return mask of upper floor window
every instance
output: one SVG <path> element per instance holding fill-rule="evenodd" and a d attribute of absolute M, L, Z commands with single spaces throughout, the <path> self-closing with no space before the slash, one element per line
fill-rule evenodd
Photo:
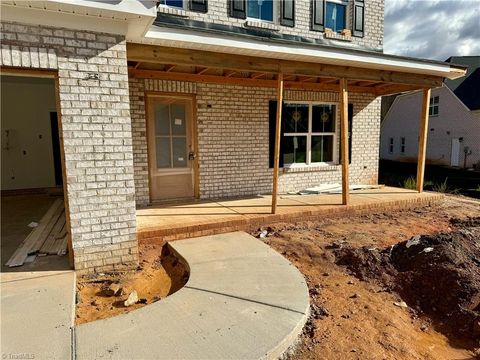
<path fill-rule="evenodd" d="M 274 5 L 274 0 L 247 0 L 247 17 L 267 21 L 273 21 Z"/>
<path fill-rule="evenodd" d="M 174 7 L 182 9 L 185 7 L 184 0 L 160 0 L 160 4 L 163 5 Z"/>
<path fill-rule="evenodd" d="M 438 116 L 439 112 L 439 96 L 435 96 L 430 98 L 429 113 L 430 116 Z"/>
<path fill-rule="evenodd" d="M 335 32 L 340 32 L 346 28 L 346 4 L 342 2 L 332 2 L 328 1 L 326 4 L 326 27 L 331 29 Z"/>

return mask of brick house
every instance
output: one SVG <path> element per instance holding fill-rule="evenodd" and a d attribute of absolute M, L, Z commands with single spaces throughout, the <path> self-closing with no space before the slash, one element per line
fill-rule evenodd
<path fill-rule="evenodd" d="M 348 203 L 348 183 L 377 184 L 380 131 L 380 95 L 421 89 L 427 97 L 430 88 L 438 86 L 444 78 L 454 79 L 464 74 L 464 68 L 452 64 L 383 54 L 384 0 L 262 0 L 198 0 L 126 1 L 52 0 L 29 2 L 4 0 L 1 4 L 1 66 L 5 84 L 18 83 L 20 77 L 32 80 L 23 89 L 32 88 L 38 79 L 49 79 L 58 118 L 60 158 L 59 170 L 65 199 L 65 210 L 74 266 L 82 272 L 129 268 L 138 262 L 135 209 L 159 201 L 190 198 L 206 199 L 272 193 L 274 212 L 277 193 L 299 190 L 322 183 L 343 182 L 344 203 Z M 25 150 L 23 160 L 12 161 L 11 169 L 2 169 L 2 173 L 13 174 L 1 190 L 58 186 L 58 182 L 20 185 L 21 169 L 40 164 L 40 160 L 27 163 Z M 51 159 L 38 173 L 55 167 Z"/>

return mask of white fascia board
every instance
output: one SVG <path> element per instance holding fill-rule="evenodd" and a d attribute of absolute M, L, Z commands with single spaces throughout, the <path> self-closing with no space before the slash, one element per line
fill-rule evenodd
<path fill-rule="evenodd" d="M 97 9 L 117 17 L 122 18 L 133 16 L 135 17 L 139 16 L 156 17 L 156 2 L 153 0 L 120 0 L 116 1 L 108 0 L 45 0 L 49 3 L 55 3 L 60 7 L 63 5 L 71 6 L 78 9 L 82 8 L 87 10 L 90 9 Z"/>
<path fill-rule="evenodd" d="M 351 66 L 381 70 L 387 70 L 438 76 L 454 79 L 464 75 L 464 70 L 453 68 L 448 64 L 436 64 L 413 59 L 401 59 L 380 53 L 360 52 L 347 49 L 306 46 L 299 44 L 284 44 L 260 41 L 256 39 L 245 40 L 239 37 L 220 35 L 181 29 L 176 29 L 152 26 L 147 32 L 143 39 L 136 39 L 135 42 L 164 46 L 210 51 L 224 53 L 309 62 L 347 66 Z"/>
<path fill-rule="evenodd" d="M 102 32 L 111 34 L 124 35 L 128 38 L 136 38 L 144 36 L 156 17 L 156 8 L 154 3 L 150 10 L 139 3 L 152 3 L 152 1 L 122 0 L 117 4 L 82 0 L 48 0 L 35 3 L 35 7 L 28 7 L 28 2 L 1 2 L 1 20 L 30 24 L 65 28 L 75 30 Z"/>

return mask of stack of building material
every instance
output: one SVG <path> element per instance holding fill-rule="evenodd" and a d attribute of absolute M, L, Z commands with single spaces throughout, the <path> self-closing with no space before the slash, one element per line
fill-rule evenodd
<path fill-rule="evenodd" d="M 6 265 L 10 267 L 20 266 L 27 262 L 32 262 L 36 256 L 43 256 L 51 254 L 65 255 L 67 251 L 67 234 L 64 205 L 62 199 L 56 200 L 45 214 L 38 224 L 25 239 L 8 261 Z"/>

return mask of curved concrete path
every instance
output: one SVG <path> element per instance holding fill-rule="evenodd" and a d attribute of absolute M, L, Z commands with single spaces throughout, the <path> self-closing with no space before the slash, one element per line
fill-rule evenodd
<path fill-rule="evenodd" d="M 169 245 L 186 260 L 190 267 L 190 278 L 185 287 L 165 299 L 126 314 L 81 325 L 76 328 L 76 359 L 275 359 L 296 341 L 307 319 L 309 308 L 309 294 L 304 278 L 296 268 L 284 258 L 262 242 L 243 232 L 231 233 L 173 242 Z"/>

